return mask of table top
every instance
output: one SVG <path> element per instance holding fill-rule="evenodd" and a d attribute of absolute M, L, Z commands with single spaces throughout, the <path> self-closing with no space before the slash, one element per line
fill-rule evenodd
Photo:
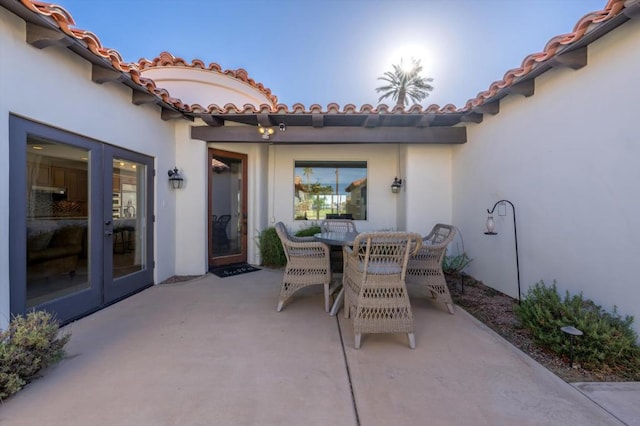
<path fill-rule="evenodd" d="M 354 239 L 360 234 L 357 232 L 324 232 L 313 235 L 315 239 L 326 244 L 333 245 L 338 245 L 342 246 L 347 245 L 353 245 Z"/>

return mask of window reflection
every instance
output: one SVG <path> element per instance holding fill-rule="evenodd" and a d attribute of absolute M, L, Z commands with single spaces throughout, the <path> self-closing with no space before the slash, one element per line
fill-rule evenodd
<path fill-rule="evenodd" d="M 296 220 L 320 220 L 329 218 L 348 218 L 356 220 L 367 220 L 367 163 L 355 161 L 296 161 L 294 173 L 294 208 Z"/>

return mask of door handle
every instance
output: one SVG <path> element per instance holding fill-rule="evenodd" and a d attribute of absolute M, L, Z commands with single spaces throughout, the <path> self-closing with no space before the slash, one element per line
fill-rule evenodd
<path fill-rule="evenodd" d="M 107 236 L 111 236 L 113 235 L 113 231 L 107 230 L 109 231 L 105 231 L 104 235 Z"/>

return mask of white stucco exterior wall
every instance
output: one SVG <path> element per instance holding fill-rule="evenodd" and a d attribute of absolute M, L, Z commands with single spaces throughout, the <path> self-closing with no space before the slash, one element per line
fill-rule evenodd
<path fill-rule="evenodd" d="M 640 296 L 636 267 L 640 235 L 640 220 L 637 213 L 640 208 L 640 168 L 637 164 L 640 153 L 637 127 L 640 65 L 640 20 L 635 19 L 588 46 L 588 66 L 578 70 L 558 69 L 548 72 L 536 79 L 533 97 L 509 96 L 501 101 L 500 112 L 497 116 L 486 115 L 482 123 L 468 127 L 468 144 L 453 149 L 453 219 L 463 232 L 467 251 L 473 260 L 468 269 L 471 275 L 512 296 L 517 296 L 513 226 L 511 208 L 507 206 L 507 216 L 494 215 L 498 236 L 483 236 L 487 209 L 500 199 L 510 199 L 516 206 L 522 291 L 541 280 L 550 285 L 555 279 L 560 290 L 580 293 L 611 311 L 616 304 L 620 313 L 634 315 L 636 330 L 640 330 Z"/>
<path fill-rule="evenodd" d="M 216 104 L 221 107 L 230 103 L 242 108 L 246 104 L 251 104 L 257 107 L 262 104 L 271 105 L 272 101 L 264 94 L 251 85 L 233 77 L 212 70 L 181 66 L 163 66 L 152 68 L 148 68 L 142 71 L 143 77 L 153 79 L 158 87 L 166 89 L 172 97 L 176 97 L 188 104 L 198 104 L 205 108 L 212 104 Z"/>
<path fill-rule="evenodd" d="M 190 139 L 190 134 L 192 123 L 186 120 L 179 120 L 176 124 L 176 149 L 175 164 L 184 180 L 184 185 L 182 189 L 170 191 L 175 192 L 175 228 L 166 230 L 175 234 L 175 240 L 176 244 L 175 253 L 176 275 L 201 275 L 207 272 L 208 267 L 207 250 L 208 239 L 207 234 L 207 203 L 208 191 L 207 144 L 202 141 Z M 168 169 L 159 171 L 160 180 L 169 188 L 168 175 Z"/>
<path fill-rule="evenodd" d="M 175 151 L 173 122 L 161 121 L 159 108 L 152 105 L 136 106 L 131 103 L 131 90 L 120 84 L 96 84 L 91 81 L 91 65 L 65 48 L 53 47 L 41 50 L 28 45 L 25 41 L 25 22 L 0 7 L 0 44 L 2 48 L 0 58 L 0 152 L 0 327 L 6 326 L 9 318 L 9 269 L 8 262 L 11 243 L 8 239 L 9 219 L 9 137 L 8 118 L 11 113 L 117 146 L 148 155 L 154 158 L 156 168 L 161 171 L 173 167 Z M 174 257 L 175 237 L 173 233 L 155 232 L 155 256 L 156 260 L 155 281 L 159 282 L 175 273 Z M 175 194 L 171 193 L 163 177 L 155 182 L 156 218 L 155 229 L 175 229 Z M 166 208 L 157 208 L 158 199 L 166 201 Z"/>
<path fill-rule="evenodd" d="M 406 225 L 405 229 L 425 235 L 429 233 L 434 225 L 438 223 L 450 224 L 452 220 L 452 145 L 408 145 L 404 150 L 406 154 L 404 170 L 405 186 L 402 192 L 406 205 Z"/>
<path fill-rule="evenodd" d="M 274 145 L 269 148 L 270 153 L 269 172 L 269 226 L 280 220 L 294 230 L 304 226 L 303 221 L 294 221 L 293 185 L 295 160 L 367 161 L 368 171 L 368 220 L 357 222 L 358 231 L 393 230 L 409 230 L 425 235 L 438 220 L 448 222 L 451 218 L 451 147 L 423 146 L 416 145 L 405 148 L 394 145 L 364 145 L 278 146 Z M 399 194 L 392 194 L 390 186 L 395 176 L 406 180 L 407 184 Z"/>

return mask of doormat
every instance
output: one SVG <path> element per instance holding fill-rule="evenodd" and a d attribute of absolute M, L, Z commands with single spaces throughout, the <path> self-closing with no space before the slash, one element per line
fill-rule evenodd
<path fill-rule="evenodd" d="M 212 267 L 208 271 L 219 277 L 223 278 L 242 274 L 257 271 L 261 269 L 252 266 L 246 263 L 239 263 L 237 264 L 230 265 L 219 267 Z"/>

